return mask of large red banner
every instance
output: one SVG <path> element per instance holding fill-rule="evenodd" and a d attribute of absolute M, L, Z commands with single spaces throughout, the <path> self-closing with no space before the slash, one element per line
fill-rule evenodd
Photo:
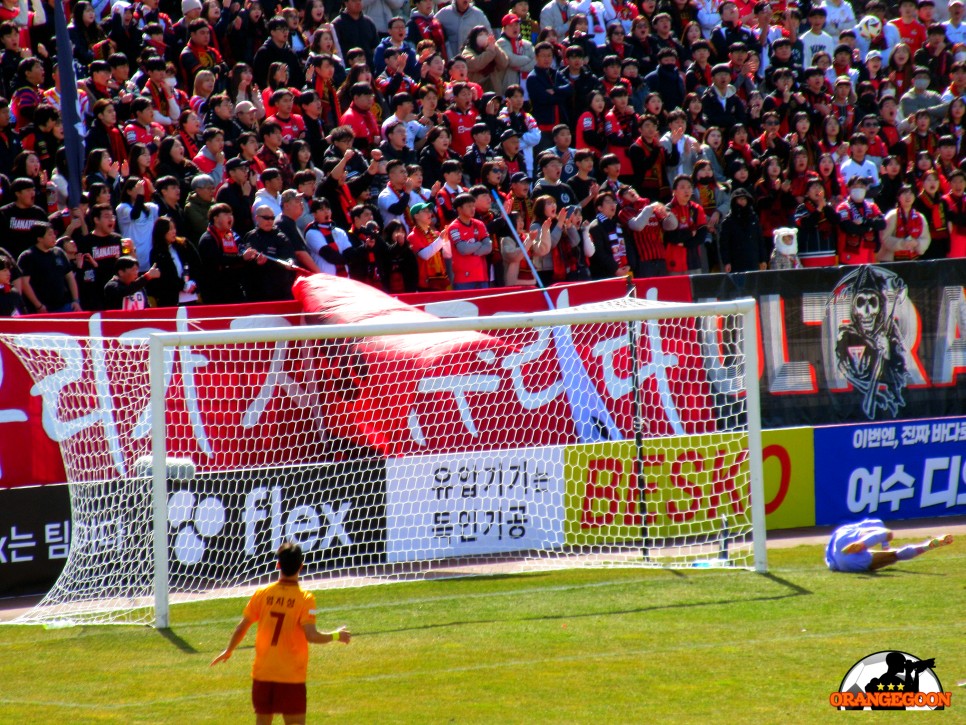
<path fill-rule="evenodd" d="M 636 406 L 649 437 L 700 433 L 715 430 L 722 397 L 716 403 L 706 365 L 711 356 L 708 340 L 717 340 L 718 331 L 693 320 L 652 321 L 639 326 L 605 323 L 457 333 L 430 333 L 332 341 L 312 357 L 330 363 L 330 367 L 316 369 L 328 436 L 390 457 L 433 452 L 567 444 L 632 438 Z M 462 316 L 473 316 L 474 309 L 488 312 L 495 298 L 437 299 L 421 309 L 367 290 L 356 282 L 316 277 L 297 281 L 294 292 L 311 320 L 327 324 L 351 324 L 376 320 L 396 323 L 429 321 L 435 316 L 424 310 L 441 311 L 449 307 Z M 536 311 L 570 306 L 571 299 L 593 287 L 552 288 L 545 297 L 528 298 L 509 292 L 493 312 Z M 625 296 L 626 288 L 615 287 L 612 299 Z"/>
<path fill-rule="evenodd" d="M 150 452 L 150 428 L 146 338 L 151 332 L 239 329 L 303 324 L 300 302 L 224 307 L 201 307 L 0 320 L 0 425 L 0 488 L 131 476 L 137 459 Z M 375 387 L 356 380 L 363 392 L 351 406 L 332 397 L 334 375 L 346 376 L 342 357 L 317 354 L 326 347 L 282 344 L 250 345 L 244 352 L 245 375 L 238 376 L 239 352 L 226 349 L 174 350 L 166 366 L 170 455 L 190 456 L 202 471 L 331 459 L 342 445 L 332 438 L 355 441 L 390 453 L 459 447 L 453 432 L 465 429 L 465 413 L 454 402 L 436 424 L 419 426 L 398 425 L 401 406 L 384 420 L 359 411 L 389 409 L 365 398 Z M 503 405 L 498 396 L 530 391 L 512 424 L 473 439 L 474 447 L 508 442 L 508 431 L 521 430 L 520 425 L 538 426 L 548 440 L 584 440 L 588 426 L 611 428 L 625 436 L 630 428 L 627 400 L 614 404 L 611 393 L 624 390 L 629 376 L 627 353 L 595 353 L 593 347 L 602 341 L 579 332 L 568 342 L 550 334 L 529 341 L 531 358 L 501 378 L 499 395 L 490 399 L 490 406 Z M 465 293 L 406 296 L 407 303 L 422 306 L 428 316 L 481 316 L 548 309 L 547 297 L 541 290 L 496 291 L 467 298 Z M 551 288 L 548 293 L 555 308 L 625 297 L 628 285 L 621 279 Z M 689 279 L 637 280 L 637 296 L 670 301 L 690 301 Z M 473 343 L 480 352 L 491 350 L 501 361 L 520 350 L 479 334 Z M 560 368 L 555 355 L 560 344 L 570 345 L 584 363 L 580 371 Z M 563 375 L 584 377 L 576 400 L 567 396 Z M 547 407 L 533 404 L 553 392 L 563 413 L 550 418 Z M 532 371 L 556 369 L 556 378 Z M 481 409 L 489 421 L 498 408 Z M 414 410 L 427 412 L 421 399 Z M 457 347 L 450 354 L 466 357 Z"/>

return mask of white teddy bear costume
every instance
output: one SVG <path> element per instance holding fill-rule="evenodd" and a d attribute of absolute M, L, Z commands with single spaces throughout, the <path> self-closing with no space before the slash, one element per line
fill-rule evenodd
<path fill-rule="evenodd" d="M 798 256 L 797 237 L 798 230 L 794 228 L 783 227 L 775 229 L 773 234 L 774 248 L 769 261 L 769 269 L 776 270 L 798 269 L 803 266 Z"/>

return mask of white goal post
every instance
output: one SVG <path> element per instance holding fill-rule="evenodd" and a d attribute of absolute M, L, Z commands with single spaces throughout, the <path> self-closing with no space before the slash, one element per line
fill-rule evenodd
<path fill-rule="evenodd" d="M 147 623 L 169 627 L 171 603 L 247 593 L 274 577 L 272 554 L 281 540 L 296 539 L 306 551 L 304 578 L 314 586 L 348 586 L 424 578 L 586 566 L 660 566 L 767 570 L 755 301 L 750 299 L 689 304 L 625 299 L 534 314 L 341 325 L 312 325 L 151 334 L 148 339 L 125 341 L 123 361 L 131 367 L 130 416 L 144 440 L 125 442 L 113 459 L 137 461 L 120 480 L 95 472 L 71 486 L 75 538 L 65 570 L 51 594 L 20 622 Z M 109 542 L 90 533 L 108 510 L 117 512 Z M 35 355 L 32 371 L 52 362 Z"/>

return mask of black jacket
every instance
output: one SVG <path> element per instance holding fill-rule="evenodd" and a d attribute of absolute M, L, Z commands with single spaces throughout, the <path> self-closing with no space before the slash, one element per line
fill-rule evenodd
<path fill-rule="evenodd" d="M 423 186 L 430 189 L 437 181 L 443 183 L 444 181 L 442 176 L 441 167 L 444 161 L 451 159 L 463 162 L 461 158 L 454 150 L 449 149 L 447 158 L 441 160 L 435 150 L 431 145 L 427 144 L 422 150 L 419 157 L 419 163 L 423 170 L 424 177 Z"/>
<path fill-rule="evenodd" d="M 268 74 L 270 65 L 275 62 L 284 62 L 289 68 L 289 86 L 295 88 L 301 88 L 305 81 L 302 64 L 295 52 L 287 44 L 280 49 L 269 37 L 255 53 L 253 65 L 254 81 L 263 89 L 269 87 Z"/>
<path fill-rule="evenodd" d="M 685 84 L 676 66 L 660 66 L 645 76 L 644 80 L 647 86 L 648 92 L 655 92 L 660 94 L 666 108 L 671 109 L 682 106 L 685 93 Z"/>
<path fill-rule="evenodd" d="M 333 20 L 332 25 L 336 33 L 339 43 L 339 47 L 346 51 L 357 47 L 364 50 L 369 68 L 374 68 L 374 51 L 380 40 L 378 31 L 372 20 L 364 14 L 357 19 L 353 19 L 346 12 L 342 12 Z"/>
<path fill-rule="evenodd" d="M 209 228 L 199 239 L 198 250 L 202 265 L 203 274 L 199 276 L 198 282 L 202 298 L 205 304 L 231 304 L 245 301 L 245 294 L 243 282 L 244 271 L 247 266 L 241 255 L 241 237 L 237 238 L 238 252 L 234 254 L 226 253 L 221 244 L 211 232 Z"/>
<path fill-rule="evenodd" d="M 589 108 L 589 95 L 596 90 L 603 90 L 599 78 L 593 74 L 590 69 L 584 66 L 576 80 L 572 79 L 568 67 L 561 68 L 557 74 L 557 84 L 570 83 L 572 91 L 566 102 L 566 112 L 571 123 L 575 123 L 581 114 Z"/>
<path fill-rule="evenodd" d="M 262 264 L 252 261 L 247 264 L 245 279 L 245 291 L 249 301 L 293 300 L 291 288 L 295 278 L 295 273 L 276 262 L 268 261 Z M 288 239 L 281 231 L 274 228 L 268 231 L 256 229 L 246 234 L 241 249 L 253 248 L 264 255 L 279 260 L 293 260 L 295 251 Z"/>
<path fill-rule="evenodd" d="M 590 259 L 590 270 L 592 279 L 603 279 L 615 277 L 620 266 L 619 260 L 614 256 L 614 247 L 622 238 L 628 254 L 629 251 L 628 239 L 624 238 L 623 229 L 616 216 L 610 219 L 603 218 L 599 216 L 591 222 L 588 231 L 594 247 L 594 252 Z M 634 260 L 628 258 L 627 263 L 633 268 Z"/>
<path fill-rule="evenodd" d="M 731 265 L 731 272 L 757 271 L 761 263 L 767 262 L 767 249 L 758 216 L 750 206 L 742 210 L 734 204 L 731 211 L 722 222 L 719 237 L 719 245 L 722 264 Z"/>
<path fill-rule="evenodd" d="M 203 266 L 196 247 L 189 240 L 185 240 L 184 244 L 176 244 L 177 252 L 182 265 L 182 274 L 179 274 L 168 244 L 161 248 L 152 248 L 150 256 L 150 265 L 156 265 L 161 272 L 161 276 L 157 279 L 150 281 L 148 285 L 149 294 L 155 298 L 159 307 L 169 307 L 178 306 L 179 295 L 185 284 L 184 276 L 187 276 L 197 284 L 203 273 Z"/>
<path fill-rule="evenodd" d="M 232 181 L 221 187 L 216 194 L 216 203 L 227 203 L 232 209 L 234 221 L 234 230 L 241 237 L 253 230 L 255 225 L 252 216 L 252 208 L 254 204 L 256 192 L 254 182 L 248 195 L 244 195 L 240 186 Z"/>
<path fill-rule="evenodd" d="M 707 89 L 702 96 L 702 111 L 707 120 L 706 126 L 716 126 L 723 129 L 729 129 L 738 123 L 745 123 L 746 115 L 744 104 L 733 91 L 733 87 L 729 87 L 729 93 L 726 97 L 723 106 L 713 85 Z"/>
<path fill-rule="evenodd" d="M 837 247 L 837 232 L 838 216 L 831 204 L 826 204 L 821 211 L 815 209 L 809 201 L 798 206 L 794 214 L 794 222 L 799 231 L 797 239 L 799 256 L 804 257 L 825 254 L 835 254 Z"/>

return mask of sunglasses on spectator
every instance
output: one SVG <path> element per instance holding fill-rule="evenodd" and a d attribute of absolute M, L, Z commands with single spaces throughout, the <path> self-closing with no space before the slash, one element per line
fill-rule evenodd
<path fill-rule="evenodd" d="M 274 221 L 274 216 L 261 215 L 257 215 L 258 218 L 263 220 L 267 220 Z"/>

